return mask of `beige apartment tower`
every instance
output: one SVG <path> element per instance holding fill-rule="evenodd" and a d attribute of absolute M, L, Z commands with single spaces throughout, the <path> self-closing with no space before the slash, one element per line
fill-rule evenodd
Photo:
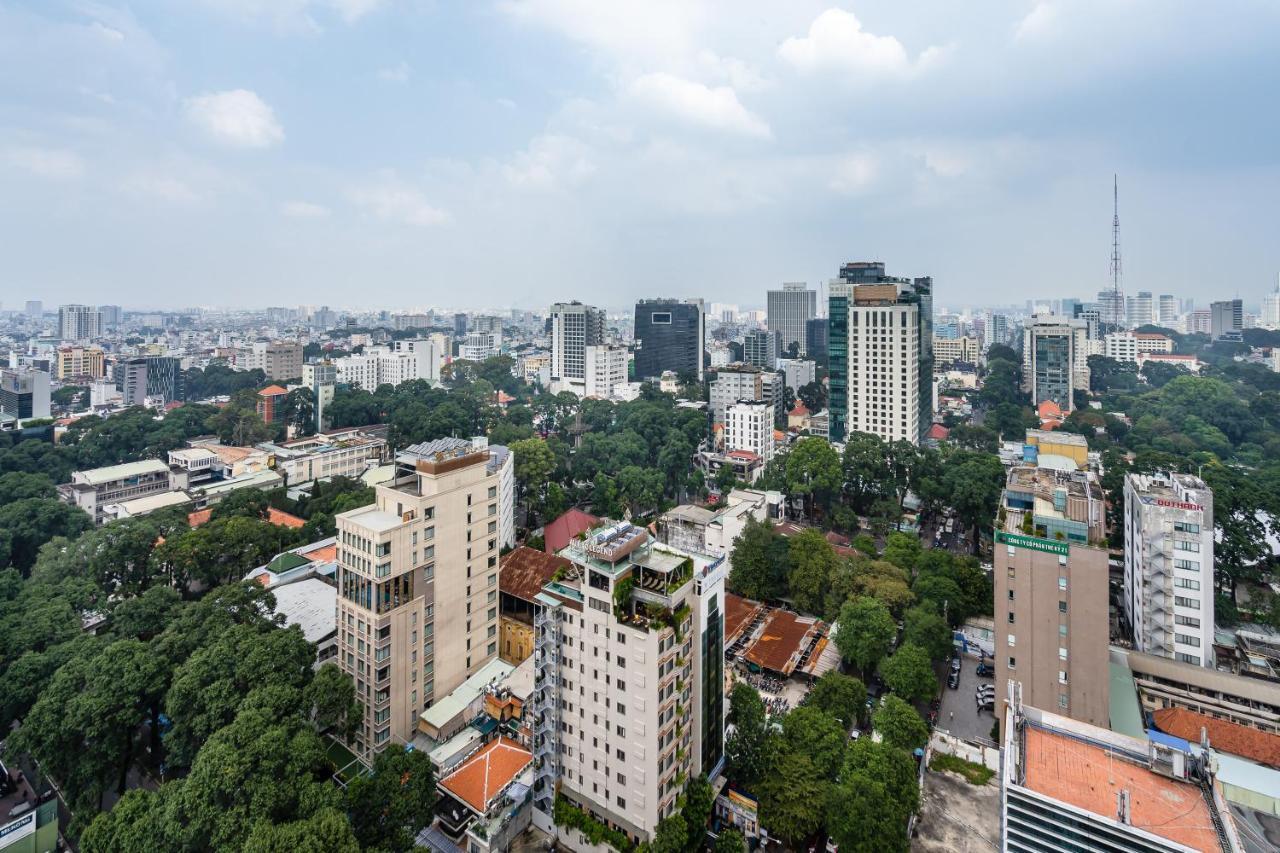
<path fill-rule="evenodd" d="M 389 484 L 377 486 L 375 504 L 338 515 L 338 663 L 354 680 L 365 715 L 354 742 L 357 754 L 366 759 L 391 744 L 403 745 L 413 737 L 421 713 L 498 655 L 499 563 L 499 475 L 489 470 L 489 450 L 461 439 L 443 439 L 409 447 L 396 454 L 396 476 Z"/>
<path fill-rule="evenodd" d="M 1003 720 L 1009 680 L 1021 682 L 1024 703 L 1105 728 L 1109 721 L 1109 664 L 1108 553 L 1106 549 L 1104 505 L 1101 487 L 1095 475 L 1063 463 L 1058 469 L 1025 464 L 1010 469 L 997 520 L 993 560 L 994 582 L 996 717 Z M 1058 461 L 1044 456 L 1040 462 Z"/>

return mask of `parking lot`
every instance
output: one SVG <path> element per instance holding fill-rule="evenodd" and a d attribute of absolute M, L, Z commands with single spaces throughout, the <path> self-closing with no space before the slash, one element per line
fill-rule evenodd
<path fill-rule="evenodd" d="M 977 711 L 974 693 L 980 684 L 994 684 L 994 678 L 979 678 L 976 673 L 977 657 L 962 656 L 959 688 L 953 689 L 943 686 L 941 706 L 937 723 L 938 728 L 964 740 L 988 742 L 995 717 L 990 710 Z"/>

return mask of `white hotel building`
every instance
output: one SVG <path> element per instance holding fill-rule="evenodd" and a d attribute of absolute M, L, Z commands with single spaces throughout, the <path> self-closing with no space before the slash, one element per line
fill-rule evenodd
<path fill-rule="evenodd" d="M 1160 473 L 1149 475 L 1130 473 L 1125 479 L 1125 614 L 1133 632 L 1134 646 L 1139 651 L 1213 668 L 1214 596 L 1214 537 L 1212 492 L 1200 478 L 1191 475 Z"/>

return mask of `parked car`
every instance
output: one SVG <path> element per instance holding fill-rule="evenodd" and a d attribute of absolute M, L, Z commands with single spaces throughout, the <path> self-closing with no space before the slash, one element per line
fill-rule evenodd
<path fill-rule="evenodd" d="M 950 663 L 950 668 L 952 672 L 957 673 L 961 670 L 961 660 L 957 657 L 952 657 Z"/>
<path fill-rule="evenodd" d="M 953 671 L 948 675 L 947 686 L 952 689 L 957 689 L 960 680 L 958 671 Z"/>
<path fill-rule="evenodd" d="M 993 665 L 984 662 L 979 664 L 976 669 L 976 672 L 979 677 L 987 677 L 989 678 L 994 677 L 994 669 Z"/>

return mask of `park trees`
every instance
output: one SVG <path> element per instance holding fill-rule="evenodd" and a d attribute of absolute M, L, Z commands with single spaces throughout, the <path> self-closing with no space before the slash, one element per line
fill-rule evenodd
<path fill-rule="evenodd" d="M 912 642 L 905 642 L 895 652 L 880 663 L 880 673 L 885 683 L 897 695 L 910 702 L 920 701 L 932 696 L 937 691 L 937 678 L 933 671 L 928 651 Z"/>
<path fill-rule="evenodd" d="M 835 644 L 843 659 L 858 668 L 864 675 L 870 672 L 889 651 L 896 637 L 896 627 L 888 609 L 880 602 L 873 598 L 862 596 L 845 603 L 841 610 L 838 628 L 835 638 Z"/>

